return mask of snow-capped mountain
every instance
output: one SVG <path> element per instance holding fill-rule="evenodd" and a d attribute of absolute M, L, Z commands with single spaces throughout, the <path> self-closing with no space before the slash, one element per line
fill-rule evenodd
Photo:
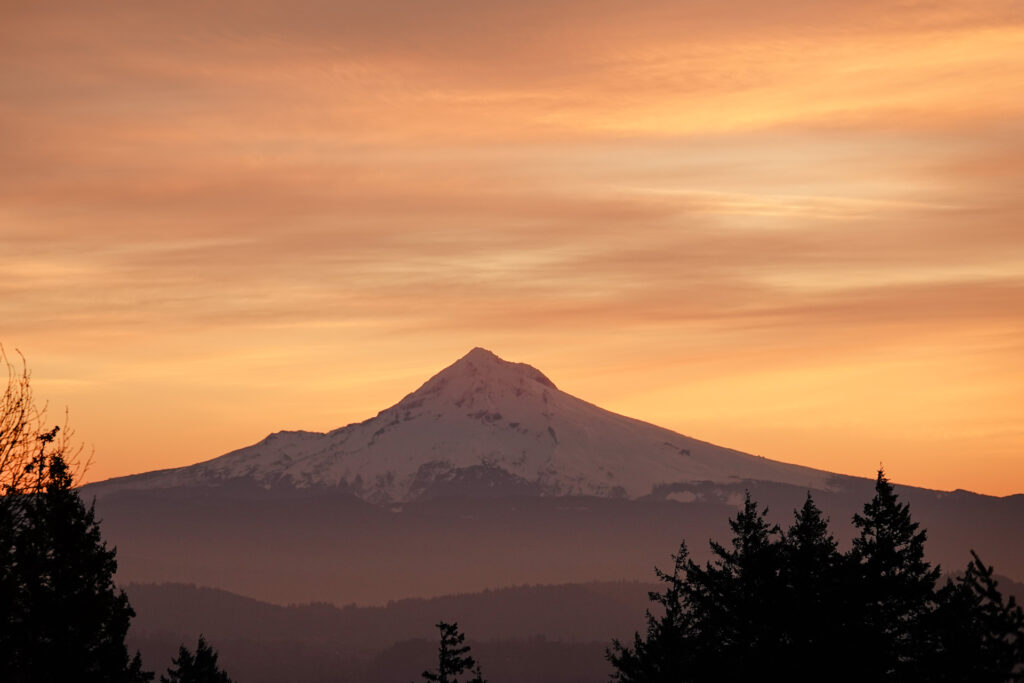
<path fill-rule="evenodd" d="M 484 349 L 476 349 L 370 420 L 325 433 L 281 432 L 245 448 L 193 466 L 115 479 L 83 487 L 83 498 L 95 501 L 106 541 L 117 548 L 119 581 L 192 583 L 284 603 L 319 601 L 372 603 L 403 597 L 423 597 L 512 585 L 650 579 L 652 565 L 664 567 L 682 539 L 688 542 L 695 562 L 710 559 L 704 539 L 728 539 L 728 521 L 747 490 L 778 524 L 788 524 L 810 488 L 842 544 L 849 542 L 850 519 L 872 495 L 873 481 L 779 463 L 716 446 L 603 410 L 562 392 L 542 373 L 528 365 L 505 362 Z M 1024 495 L 1001 498 L 899 487 L 929 535 L 929 556 L 946 567 L 963 566 L 969 547 L 1011 577 L 1024 577 Z"/>
<path fill-rule="evenodd" d="M 527 364 L 507 362 L 483 348 L 474 349 L 400 401 L 369 420 L 324 433 L 279 431 L 256 444 L 192 466 L 108 480 L 89 487 L 96 496 L 123 490 L 217 485 L 236 480 L 252 481 L 265 488 L 342 488 L 375 503 L 405 502 L 444 492 L 480 491 L 529 493 L 548 496 L 575 495 L 640 498 L 664 486 L 684 482 L 734 483 L 747 480 L 784 483 L 820 490 L 826 489 L 831 473 L 773 461 L 703 442 L 644 422 L 609 412 L 559 390 L 544 374 Z"/>

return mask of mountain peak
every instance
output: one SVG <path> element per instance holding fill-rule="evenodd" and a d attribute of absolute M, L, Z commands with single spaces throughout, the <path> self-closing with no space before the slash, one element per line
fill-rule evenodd
<path fill-rule="evenodd" d="M 459 379 L 472 381 L 477 380 L 487 384 L 519 384 L 526 380 L 534 381 L 553 389 L 558 387 L 540 371 L 529 364 L 506 361 L 487 349 L 480 347 L 474 347 L 460 359 L 437 374 L 425 384 L 424 388 L 429 387 L 436 383 L 447 383 Z"/>
<path fill-rule="evenodd" d="M 504 361 L 490 350 L 478 346 L 472 349 L 459 360 L 462 361 L 469 361 L 474 360 L 482 362 L 484 361 L 493 362 L 493 361 L 504 362 Z"/>

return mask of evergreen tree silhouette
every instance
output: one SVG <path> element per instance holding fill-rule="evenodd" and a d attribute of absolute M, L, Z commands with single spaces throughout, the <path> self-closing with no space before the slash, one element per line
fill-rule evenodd
<path fill-rule="evenodd" d="M 470 654 L 470 646 L 464 645 L 465 635 L 459 631 L 457 622 L 447 623 L 442 621 L 435 625 L 440 631 L 440 643 L 438 653 L 438 668 L 436 672 L 426 671 L 422 673 L 423 679 L 436 683 L 457 683 L 461 675 L 468 671 L 473 675 L 468 683 L 486 683 L 482 676 L 480 668 Z"/>
<path fill-rule="evenodd" d="M 14 680 L 14 665 L 22 660 L 21 652 L 23 648 L 27 601 L 22 591 L 20 573 L 16 558 L 18 546 L 19 529 L 14 508 L 9 494 L 0 493 L 0 680 Z"/>
<path fill-rule="evenodd" d="M 931 630 L 935 635 L 936 655 L 933 668 L 928 672 L 931 681 L 970 681 L 980 683 L 1002 683 L 1006 681 L 1024 681 L 1024 612 L 1012 596 L 1006 601 L 999 590 L 993 568 L 984 564 L 975 552 L 971 551 L 972 560 L 962 576 L 949 580 L 937 594 L 938 606 L 934 613 Z"/>
<path fill-rule="evenodd" d="M 747 495 L 742 510 L 730 522 L 733 536 L 730 548 L 712 542 L 713 560 L 701 566 L 687 559 L 686 544 L 681 545 L 671 574 L 655 570 L 665 589 L 650 594 L 657 616 L 648 609 L 646 637 L 636 634 L 630 646 L 615 640 L 605 654 L 614 669 L 611 679 L 622 683 L 707 682 L 753 680 L 819 681 L 871 681 L 987 683 L 1024 682 L 1024 612 L 1012 599 L 1004 601 L 990 568 L 974 554 L 963 576 L 935 591 L 939 571 L 924 560 L 925 533 L 911 518 L 908 504 L 901 503 L 883 473 L 879 471 L 873 498 L 852 521 L 860 533 L 848 554 L 842 555 L 810 493 L 783 535 Z"/>
<path fill-rule="evenodd" d="M 828 528 L 828 523 L 808 492 L 803 506 L 794 512 L 794 524 L 786 531 L 783 546 L 782 581 L 784 588 L 783 610 L 781 614 L 785 653 L 789 662 L 802 662 L 804 667 L 787 672 L 790 681 L 817 681 L 825 678 L 842 679 L 842 672 L 834 672 L 836 662 L 851 656 L 844 644 L 850 607 L 843 584 L 842 559 L 835 540 Z"/>
<path fill-rule="evenodd" d="M 656 577 L 666 585 L 663 593 L 649 592 L 649 599 L 657 605 L 661 615 L 657 617 L 648 609 L 645 614 L 647 629 L 646 639 L 636 633 L 631 647 L 623 645 L 617 638 L 606 652 L 606 657 L 615 669 L 611 679 L 625 683 L 676 683 L 690 679 L 693 635 L 687 602 L 686 568 L 688 563 L 688 549 L 683 541 L 677 554 L 673 556 L 674 565 L 671 575 L 655 567 Z"/>
<path fill-rule="evenodd" d="M 667 585 L 663 593 L 651 593 L 649 598 L 660 607 L 661 617 L 647 613 L 647 638 L 636 633 L 631 647 L 614 640 L 605 657 L 616 667 L 611 679 L 628 683 L 742 680 L 748 678 L 769 679 L 787 666 L 780 654 L 786 644 L 784 627 L 783 541 L 780 529 L 766 520 L 767 510 L 760 510 L 747 492 L 741 511 L 729 521 L 733 536 L 729 549 L 713 540 L 710 544 L 714 559 L 702 566 L 688 559 L 685 543 L 681 545 L 671 574 L 655 570 L 658 578 Z"/>
<path fill-rule="evenodd" d="M 911 518 L 909 504 L 899 502 L 895 491 L 880 468 L 877 475 L 874 497 L 864 506 L 863 513 L 854 515 L 853 524 L 859 531 L 849 555 L 850 587 L 857 592 L 858 613 L 851 625 L 851 633 L 859 650 L 866 654 L 856 661 L 864 680 L 886 681 L 921 680 L 924 674 L 921 668 L 934 648 L 928 627 L 931 622 L 929 615 L 934 608 L 935 587 L 940 573 L 939 567 L 933 567 L 925 560 L 924 547 L 927 534 Z"/>
<path fill-rule="evenodd" d="M 69 428 L 49 427 L 45 409 L 34 402 L 30 374 L 23 360 L 20 372 L 10 363 L 0 345 L 0 367 L 7 370 L 8 384 L 0 396 L 0 681 L 7 683 L 93 683 L 133 683 L 152 680 L 153 674 L 142 671 L 138 654 L 130 661 L 123 641 L 133 612 L 123 592 L 116 589 L 112 580 L 116 568 L 115 551 L 104 544 L 93 508 L 86 508 L 73 486 L 76 472 L 84 471 L 80 448 L 71 446 Z"/>
<path fill-rule="evenodd" d="M 696 675 L 724 680 L 738 680 L 755 675 L 771 676 L 778 662 L 777 655 L 783 644 L 779 620 L 784 608 L 781 579 L 782 541 L 779 527 L 766 521 L 767 509 L 760 510 L 747 491 L 741 511 L 728 522 L 733 533 L 731 549 L 711 540 L 710 545 L 714 559 L 702 567 L 690 561 L 687 568 L 688 585 L 685 592 L 692 629 L 690 638 L 694 656 L 692 663 Z"/>
<path fill-rule="evenodd" d="M 166 676 L 161 675 L 161 683 L 233 683 L 226 672 L 218 667 L 218 653 L 205 641 L 204 637 L 200 634 L 194 654 L 183 645 L 179 647 L 178 657 L 173 659 Z"/>
<path fill-rule="evenodd" d="M 72 476 L 61 454 L 47 452 L 57 429 L 39 437 L 38 452 L 27 467 L 32 479 L 20 490 L 0 497 L 0 563 L 0 603 L 5 607 L 0 628 L 0 680 L 11 683 L 150 681 L 154 674 L 142 671 L 139 657 L 130 660 L 124 642 L 133 612 L 123 591 L 115 589 L 113 578 L 116 568 L 115 552 L 103 543 L 93 507 L 87 509 L 73 487 Z"/>

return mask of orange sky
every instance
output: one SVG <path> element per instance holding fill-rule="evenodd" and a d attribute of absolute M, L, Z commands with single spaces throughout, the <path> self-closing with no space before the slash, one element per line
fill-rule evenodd
<path fill-rule="evenodd" d="M 476 345 L 541 368 L 561 388 L 606 408 L 765 457 L 870 477 L 881 461 L 896 482 L 1005 495 L 1024 491 L 1024 3 L 1019 0 L 725 2 L 704 0 L 621 3 L 599 0 L 146 3 L 0 2 L 0 343 L 27 354 L 37 394 L 69 412 L 79 437 L 96 448 L 90 479 L 192 463 L 256 441 L 279 428 L 327 430 L 374 415 Z"/>

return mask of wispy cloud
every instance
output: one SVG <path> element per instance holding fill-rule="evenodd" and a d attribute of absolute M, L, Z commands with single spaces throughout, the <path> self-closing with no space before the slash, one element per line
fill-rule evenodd
<path fill-rule="evenodd" d="M 708 438 L 739 438 L 765 454 L 864 474 L 864 464 L 849 447 L 832 465 L 821 458 L 823 443 L 872 438 L 908 461 L 908 481 L 1024 490 L 1024 470 L 976 475 L 950 465 L 947 476 L 912 467 L 938 446 L 852 399 L 815 406 L 805 395 L 837 386 L 860 401 L 889 373 L 890 406 L 925 398 L 931 417 L 899 411 L 921 435 L 941 415 L 977 453 L 1018 451 L 1022 378 L 1024 121 L 1024 13 L 1019 2 L 643 2 L 596 1 L 399 3 L 381 2 L 222 3 L 5 5 L 0 39 L 0 335 L 57 377 L 54 400 L 128 410 L 131 429 L 90 407 L 78 432 L 98 441 L 97 476 L 196 460 L 283 426 L 332 427 L 376 410 L 443 363 L 477 343 L 564 375 L 588 397 Z M 168 409 L 190 415 L 196 434 L 169 439 Z M 144 463 L 129 458 L 152 432 L 166 442 Z M 779 411 L 756 411 L 757 403 L 799 407 L 786 438 Z M 728 431 L 729 420 L 747 390 L 743 433 Z M 651 386 L 615 404 L 622 383 Z M 137 396 L 161 388 L 164 398 L 147 410 Z M 287 409 L 269 398 L 293 383 Z M 920 370 L 913 349 L 931 349 Z M 938 401 L 943 392 L 973 400 Z"/>

